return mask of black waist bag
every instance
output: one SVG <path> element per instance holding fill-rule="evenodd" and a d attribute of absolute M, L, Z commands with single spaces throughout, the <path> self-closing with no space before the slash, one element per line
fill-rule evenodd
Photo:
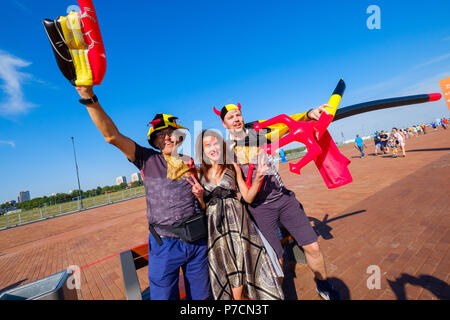
<path fill-rule="evenodd" d="M 149 224 L 149 229 L 155 239 L 159 245 L 162 245 L 162 241 L 154 228 L 155 226 L 164 230 L 170 231 L 179 237 L 183 241 L 190 243 L 192 243 L 208 236 L 207 229 L 206 214 L 196 214 L 194 215 L 183 219 L 176 222 L 170 226 L 165 225 L 153 224 Z"/>

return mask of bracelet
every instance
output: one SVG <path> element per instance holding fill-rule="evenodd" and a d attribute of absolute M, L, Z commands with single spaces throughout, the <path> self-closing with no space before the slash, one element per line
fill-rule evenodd
<path fill-rule="evenodd" d="M 98 99 L 96 95 L 94 95 L 94 96 L 88 99 L 80 99 L 79 102 L 84 105 L 88 105 L 93 104 L 99 101 L 98 100 Z"/>

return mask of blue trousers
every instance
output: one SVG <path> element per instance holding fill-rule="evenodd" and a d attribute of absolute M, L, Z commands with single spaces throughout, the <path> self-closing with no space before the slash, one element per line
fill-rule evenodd
<path fill-rule="evenodd" d="M 361 154 L 361 157 L 364 157 L 365 156 L 364 151 L 363 153 L 364 147 L 362 146 L 358 146 L 358 148 Z"/>
<path fill-rule="evenodd" d="M 180 295 L 178 286 L 179 278 L 179 268 L 181 267 L 183 271 L 186 295 L 186 300 L 203 300 L 210 298 L 210 288 L 208 264 L 207 253 L 207 239 L 202 239 L 192 244 L 173 238 L 161 238 L 163 243 L 160 247 L 156 242 L 153 236 L 149 233 L 149 265 L 148 269 L 150 300 L 179 300 Z"/>

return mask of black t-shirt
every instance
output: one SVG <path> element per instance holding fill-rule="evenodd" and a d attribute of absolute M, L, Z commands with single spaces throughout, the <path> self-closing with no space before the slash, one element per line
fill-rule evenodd
<path fill-rule="evenodd" d="M 375 135 L 374 139 L 374 143 L 377 144 L 381 142 L 380 137 L 379 135 Z"/>

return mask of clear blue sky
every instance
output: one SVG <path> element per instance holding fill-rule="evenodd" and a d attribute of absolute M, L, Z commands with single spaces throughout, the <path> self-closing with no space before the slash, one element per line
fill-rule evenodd
<path fill-rule="evenodd" d="M 107 53 L 108 68 L 103 84 L 95 89 L 103 107 L 116 123 L 120 131 L 142 145 L 146 145 L 147 124 L 158 111 L 178 116 L 184 125 L 193 129 L 195 121 L 203 120 L 203 128 L 220 127 L 219 119 L 211 110 L 213 105 L 221 106 L 227 103 L 241 102 L 246 121 L 268 118 L 281 113 L 298 113 L 326 102 L 340 77 L 346 81 L 347 87 L 341 106 L 400 95 L 440 92 L 438 80 L 450 76 L 450 0 L 434 1 L 233 1 L 116 1 L 94 0 Z M 0 203 L 17 198 L 19 191 L 28 190 L 36 197 L 77 188 L 73 151 L 70 137 L 74 135 L 82 190 L 114 184 L 116 176 L 125 175 L 128 179 L 136 170 L 117 149 L 107 144 L 91 121 L 85 108 L 78 103 L 76 91 L 60 73 L 42 26 L 42 19 L 65 15 L 68 5 L 76 4 L 75 0 L 3 0 L 2 6 L 0 57 Z M 439 102 L 375 112 L 346 119 L 332 124 L 330 131 L 339 142 L 342 131 L 346 139 L 376 130 L 427 122 L 450 114 L 442 98 Z M 381 30 L 368 30 L 366 21 L 370 15 L 365 10 L 374 3 L 381 8 Z"/>

